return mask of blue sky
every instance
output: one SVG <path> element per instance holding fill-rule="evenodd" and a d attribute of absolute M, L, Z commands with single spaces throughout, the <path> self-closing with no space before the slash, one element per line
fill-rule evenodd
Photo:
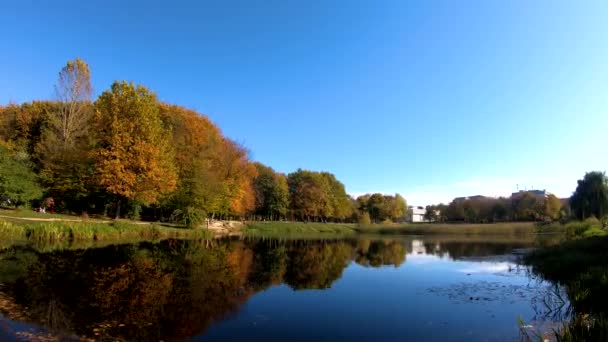
<path fill-rule="evenodd" d="M 57 73 L 67 60 L 80 56 L 90 64 L 96 94 L 108 88 L 114 80 L 130 80 L 150 87 L 163 101 L 183 105 L 208 115 L 230 137 L 248 146 L 254 158 L 284 173 L 300 168 L 332 171 L 353 195 L 367 192 L 402 193 L 410 204 L 427 204 L 469 194 L 507 195 L 517 187 L 544 189 L 568 197 L 585 171 L 608 169 L 606 149 L 608 118 L 608 1 L 487 1 L 413 1 L 283 1 L 102 1 L 7 1 L 0 2 L 0 104 L 52 98 Z"/>

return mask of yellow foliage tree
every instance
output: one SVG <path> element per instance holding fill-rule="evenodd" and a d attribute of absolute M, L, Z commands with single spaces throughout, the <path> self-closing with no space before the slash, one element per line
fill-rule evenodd
<path fill-rule="evenodd" d="M 120 213 L 120 199 L 133 200 L 147 205 L 156 203 L 160 196 L 175 189 L 177 177 L 172 157 L 173 153 L 170 144 L 170 135 L 167 129 L 162 126 L 156 96 L 143 86 L 138 86 L 123 81 L 114 83 L 111 88 L 100 96 L 95 105 L 96 109 L 97 129 L 99 136 L 97 154 L 97 176 L 99 185 L 108 192 L 117 196 L 117 218 Z"/>

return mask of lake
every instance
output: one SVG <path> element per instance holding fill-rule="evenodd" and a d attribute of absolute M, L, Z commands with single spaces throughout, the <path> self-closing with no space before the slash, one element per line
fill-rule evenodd
<path fill-rule="evenodd" d="M 538 329 L 551 329 L 563 320 L 568 304 L 560 289 L 531 275 L 512 252 L 536 246 L 535 238 L 453 237 L 404 236 L 397 238 L 368 238 L 309 240 L 240 238 L 195 241 L 169 240 L 159 242 L 107 246 L 98 248 L 49 250 L 27 246 L 14 246 L 0 251 L 0 340 L 12 340 L 51 337 L 120 340 L 274 340 L 350 340 L 371 339 L 475 341 L 520 340 L 523 330 L 532 333 Z"/>

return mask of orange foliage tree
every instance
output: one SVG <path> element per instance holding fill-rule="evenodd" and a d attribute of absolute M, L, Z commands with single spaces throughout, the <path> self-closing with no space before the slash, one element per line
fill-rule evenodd
<path fill-rule="evenodd" d="M 96 117 L 99 136 L 97 152 L 97 177 L 100 186 L 109 193 L 117 196 L 117 218 L 120 213 L 120 199 L 133 200 L 147 205 L 156 203 L 161 195 L 174 190 L 176 186 L 177 176 L 174 165 L 168 130 L 162 126 L 156 96 L 144 87 L 125 82 L 115 82 L 109 90 L 104 92 L 96 102 Z"/>

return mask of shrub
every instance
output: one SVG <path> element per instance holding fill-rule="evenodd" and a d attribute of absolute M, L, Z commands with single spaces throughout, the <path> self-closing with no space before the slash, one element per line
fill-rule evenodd
<path fill-rule="evenodd" d="M 138 202 L 132 201 L 131 201 L 128 206 L 127 213 L 126 217 L 132 220 L 140 220 L 140 216 L 142 209 L 142 204 Z"/>
<path fill-rule="evenodd" d="M 206 217 L 205 211 L 189 206 L 185 207 L 187 208 L 181 209 L 176 209 L 171 216 L 171 221 L 175 223 L 182 224 L 190 228 L 193 228 L 203 223 Z"/>
<path fill-rule="evenodd" d="M 602 224 L 595 217 L 591 217 L 582 222 L 577 221 L 568 223 L 565 227 L 566 237 L 570 239 L 580 238 L 581 237 L 598 236 L 605 235 L 606 231 L 602 228 Z"/>
<path fill-rule="evenodd" d="M 368 212 L 363 212 L 365 213 L 360 214 L 358 218 L 358 223 L 361 225 L 367 225 L 371 224 L 371 221 L 370 216 Z"/>

